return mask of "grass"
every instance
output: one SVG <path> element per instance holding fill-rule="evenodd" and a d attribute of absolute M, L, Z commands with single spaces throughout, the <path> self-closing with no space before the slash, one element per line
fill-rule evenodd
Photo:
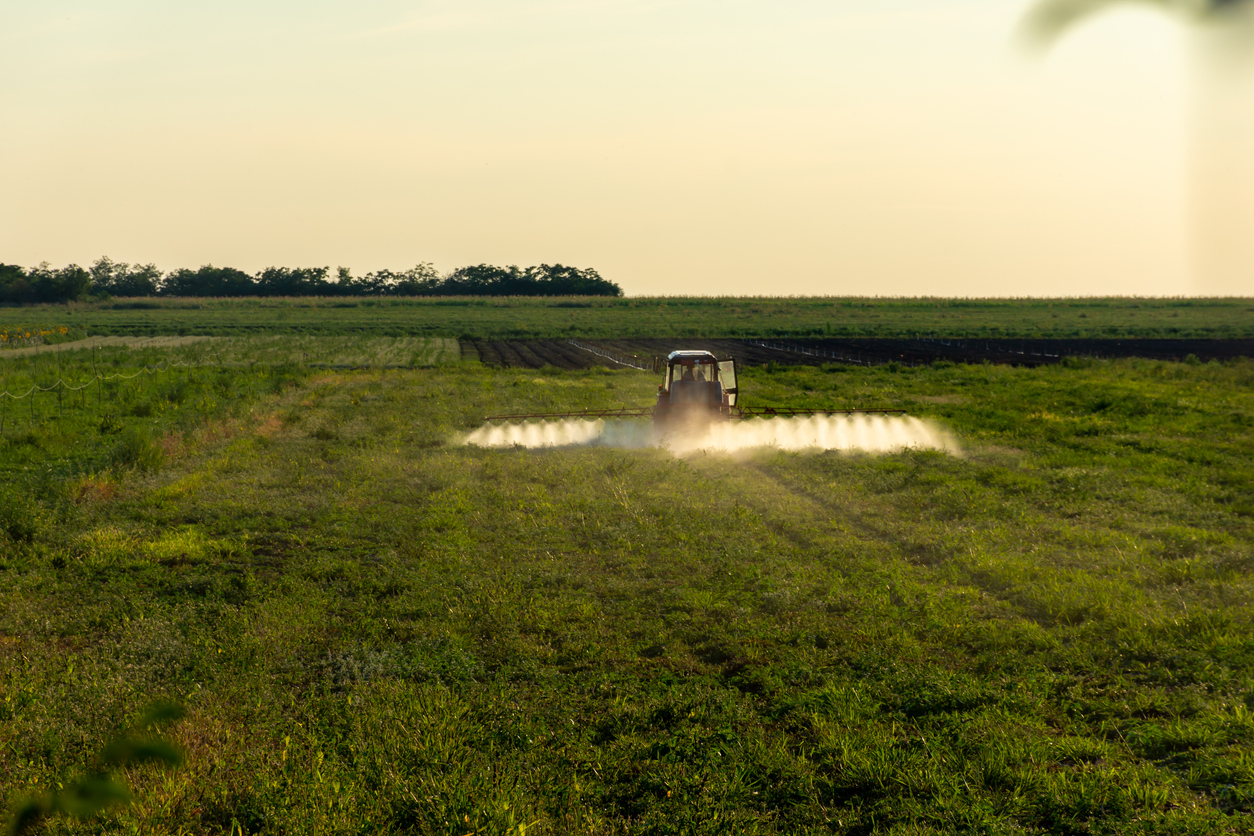
<path fill-rule="evenodd" d="M 847 401 L 898 404 L 948 425 L 962 440 L 964 458 L 917 450 L 879 457 L 763 451 L 742 461 L 708 454 L 678 460 L 659 449 L 486 450 L 456 445 L 456 437 L 493 412 L 648 404 L 656 381 L 646 372 L 488 371 L 476 364 L 299 375 L 235 408 L 236 432 L 193 435 L 154 468 L 114 466 L 109 495 L 76 489 L 84 474 L 15 496 L 40 523 L 28 534 L 10 532 L 0 560 L 0 804 L 83 773 L 100 747 L 158 698 L 182 702 L 188 715 L 171 733 L 187 753 L 179 771 L 129 770 L 134 803 L 88 825 L 57 819 L 58 832 L 807 833 L 1243 833 L 1254 829 L 1254 513 L 1249 466 L 1254 450 L 1254 363 L 1176 365 L 1127 359 L 1031 369 L 937 364 L 923 369 L 744 369 L 745 402 L 797 406 Z M 201 421 L 227 421 L 222 403 L 205 407 Z M 38 477 L 10 469 L 12 486 Z M 51 448 L 44 466 L 62 473 Z"/>
<path fill-rule="evenodd" d="M 242 299 L 124 299 L 101 303 L 0 308 L 0 331 L 37 320 L 84 330 L 94 335 L 206 334 L 223 336 L 289 334 L 518 338 L 822 337 L 901 336 L 1107 338 L 1114 337 L 1249 338 L 1254 336 L 1254 307 L 1248 298 L 1131 298 L 981 299 L 814 297 L 460 298 L 334 299 L 306 298 Z"/>
<path fill-rule="evenodd" d="M 306 372 L 291 365 L 207 365 L 214 359 L 204 343 L 173 350 L 109 348 L 96 351 L 70 351 L 0 358 L 0 414 L 0 478 L 38 492 L 72 479 L 90 480 L 109 469 L 155 470 L 165 454 L 177 452 L 187 438 L 221 431 L 215 421 L 238 420 L 241 411 L 261 396 L 281 390 Z M 40 473 L 38 484 L 30 482 Z"/>
<path fill-rule="evenodd" d="M 431 337 L 321 336 L 291 334 L 286 335 L 219 338 L 202 355 L 203 361 L 229 365 L 258 364 L 279 365 L 291 363 L 318 366 L 387 367 L 391 366 L 412 367 L 437 366 L 460 362 L 460 348 L 457 339 Z"/>

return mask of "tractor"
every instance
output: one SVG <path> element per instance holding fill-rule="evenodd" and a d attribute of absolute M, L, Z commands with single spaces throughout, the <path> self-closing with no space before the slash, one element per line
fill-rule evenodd
<path fill-rule="evenodd" d="M 667 355 L 664 364 L 664 377 L 658 388 L 656 405 L 649 407 L 627 407 L 616 409 L 487 416 L 487 421 L 563 418 L 651 418 L 655 428 L 661 434 L 722 420 L 758 417 L 828 415 L 862 413 L 885 414 L 903 414 L 905 410 L 880 408 L 864 409 L 844 408 L 836 409 L 806 408 L 744 407 L 738 405 L 738 390 L 735 359 L 718 360 L 711 352 L 694 350 L 676 350 Z"/>

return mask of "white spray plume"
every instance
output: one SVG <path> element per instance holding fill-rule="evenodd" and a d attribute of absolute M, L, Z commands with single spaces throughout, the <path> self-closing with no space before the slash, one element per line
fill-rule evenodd
<path fill-rule="evenodd" d="M 933 423 L 909 416 L 853 414 L 832 416 L 757 418 L 745 420 L 714 422 L 659 435 L 648 422 L 575 419 L 501 425 L 486 425 L 461 438 L 463 444 L 494 448 L 519 446 L 526 448 L 600 446 L 627 448 L 661 446 L 680 456 L 706 452 L 735 454 L 761 448 L 795 451 L 833 451 L 885 453 L 907 448 L 940 450 L 954 454 L 961 452 L 954 438 L 947 431 Z"/>

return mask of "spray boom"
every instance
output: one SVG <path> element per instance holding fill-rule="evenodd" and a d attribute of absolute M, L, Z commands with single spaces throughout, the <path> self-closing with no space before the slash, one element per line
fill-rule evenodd
<path fill-rule="evenodd" d="M 661 431 L 722 421 L 753 418 L 823 416 L 861 414 L 904 415 L 903 409 L 883 408 L 814 408 L 744 407 L 737 404 L 739 394 L 734 359 L 718 360 L 713 354 L 703 351 L 673 351 L 666 359 L 663 381 L 659 385 L 656 404 L 651 407 L 625 407 L 617 409 L 515 414 L 488 416 L 487 421 L 504 420 L 587 418 L 651 418 L 656 428 Z"/>

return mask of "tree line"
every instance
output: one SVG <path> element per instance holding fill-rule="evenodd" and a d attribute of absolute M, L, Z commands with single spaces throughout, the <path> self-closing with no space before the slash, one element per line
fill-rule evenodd
<path fill-rule="evenodd" d="M 184 268 L 164 273 L 153 264 L 125 264 L 102 257 L 88 269 L 73 264 L 55 270 L 46 263 L 30 268 L 0 263 L 0 303 L 16 304 L 62 302 L 99 298 L 156 296 L 175 297 L 356 296 L 563 296 L 572 295 L 623 296 L 620 286 L 601 277 L 596 270 L 544 264 L 532 267 L 478 265 L 459 268 L 443 276 L 428 262 L 404 271 L 379 270 L 357 277 L 347 268 L 339 266 L 333 278 L 329 267 L 309 268 L 269 267 L 253 275 L 234 268 L 205 265 L 195 270 Z"/>

